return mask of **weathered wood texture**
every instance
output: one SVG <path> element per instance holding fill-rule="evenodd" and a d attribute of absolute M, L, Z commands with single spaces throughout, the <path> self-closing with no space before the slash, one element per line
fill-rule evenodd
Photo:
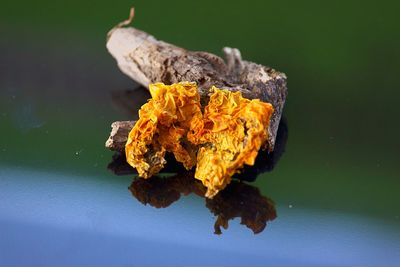
<path fill-rule="evenodd" d="M 168 84 L 184 81 L 196 82 L 203 105 L 208 102 L 210 86 L 214 86 L 233 91 L 240 91 L 244 97 L 251 99 L 257 98 L 273 105 L 275 111 L 271 119 L 267 148 L 272 152 L 287 93 L 286 75 L 271 68 L 243 60 L 238 49 L 225 47 L 223 51 L 225 56 L 225 60 L 215 55 L 205 52 L 196 52 L 187 50 L 159 40 L 147 33 L 131 27 L 123 27 L 131 21 L 129 20 L 122 23 L 117 27 L 110 31 L 107 42 L 107 49 L 116 60 L 121 71 L 139 83 L 147 88 L 150 83 L 162 82 Z"/>

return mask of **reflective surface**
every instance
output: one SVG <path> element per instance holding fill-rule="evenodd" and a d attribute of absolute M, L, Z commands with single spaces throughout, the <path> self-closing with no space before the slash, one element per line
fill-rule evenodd
<path fill-rule="evenodd" d="M 103 147 L 112 121 L 134 119 L 135 106 L 140 106 L 147 97 L 146 92 L 120 73 L 114 61 L 105 50 L 105 32 L 123 16 L 128 9 L 120 3 L 114 6 L 98 1 L 96 8 L 73 2 L 70 7 L 60 8 L 55 4 L 43 3 L 43 10 L 30 4 L 29 12 L 25 12 L 15 3 L 13 12 L 8 5 L 1 10 L 0 47 L 0 266 L 150 266 L 159 265 L 230 266 L 259 265 L 282 266 L 397 266 L 400 261 L 400 207 L 399 130 L 397 104 L 399 97 L 397 77 L 400 41 L 396 9 L 389 2 L 378 7 L 366 1 L 362 5 L 351 2 L 333 4 L 328 8 L 312 1 L 303 3 L 253 3 L 246 5 L 233 1 L 228 7 L 207 0 L 191 8 L 194 13 L 183 12 L 188 6 L 182 2 L 170 3 L 138 2 L 139 13 L 135 25 L 165 40 L 193 49 L 219 52 L 222 45 L 240 46 L 244 58 L 272 66 L 285 72 L 289 78 L 289 95 L 285 110 L 288 128 L 286 145 L 276 161 L 270 156 L 272 170 L 260 174 L 255 181 L 249 172 L 248 181 L 237 182 L 214 202 L 203 199 L 194 180 L 181 178 L 175 170 L 148 181 L 139 180 L 120 164 L 109 165 L 114 155 Z M 181 15 L 160 21 L 163 12 L 176 12 Z M 205 15 L 219 19 L 206 19 L 199 25 L 199 19 Z M 267 169 L 249 169 L 256 174 Z M 244 199 L 230 197 L 244 193 Z M 17 22 L 13 15 L 22 13 Z M 242 19 L 232 21 L 232 15 Z M 189 182 L 182 187 L 181 181 Z"/>

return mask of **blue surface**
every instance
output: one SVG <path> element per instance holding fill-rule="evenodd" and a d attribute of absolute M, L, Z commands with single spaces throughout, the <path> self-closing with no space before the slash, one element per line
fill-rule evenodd
<path fill-rule="evenodd" d="M 117 183 L 89 177 L 69 176 L 61 174 L 28 170 L 19 170 L 2 167 L 0 173 L 0 262 L 1 266 L 151 266 L 160 265 L 229 266 L 257 265 L 280 266 L 396 266 L 400 261 L 400 232 L 398 226 L 383 225 L 382 222 L 365 217 L 348 214 L 291 207 L 277 206 L 278 218 L 268 224 L 267 229 L 259 235 L 255 235 L 236 220 L 230 221 L 230 227 L 220 237 L 213 234 L 214 219 L 204 207 L 201 198 L 190 195 L 164 209 L 158 209 L 143 205 L 134 198 L 127 189 L 130 183 L 130 178 L 120 179 Z"/>

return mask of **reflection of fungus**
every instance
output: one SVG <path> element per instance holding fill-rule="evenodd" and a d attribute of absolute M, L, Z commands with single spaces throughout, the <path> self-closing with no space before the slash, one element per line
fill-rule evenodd
<path fill-rule="evenodd" d="M 170 186 L 170 179 L 160 179 L 155 176 L 148 179 L 138 179 L 136 178 L 129 188 L 133 196 L 138 200 L 145 205 L 149 204 L 156 208 L 165 208 L 167 207 L 180 198 L 181 193 L 174 188 Z"/>
<path fill-rule="evenodd" d="M 230 185 L 213 199 L 206 199 L 206 206 L 217 218 L 214 226 L 215 234 L 221 234 L 221 226 L 226 229 L 228 228 L 228 221 L 237 217 L 241 218 L 241 224 L 245 225 L 256 234 L 262 232 L 268 222 L 276 218 L 276 211 L 273 202 L 266 197 L 262 196 L 257 188 L 241 182 L 233 181 Z M 186 195 L 193 193 L 199 196 L 203 197 L 207 189 L 202 184 L 200 181 L 193 179 L 193 172 L 186 171 L 167 178 L 154 177 L 147 179 L 135 179 L 129 188 L 133 196 L 138 199 L 141 203 L 150 205 L 157 208 L 163 208 L 167 207 L 179 199 L 181 195 Z"/>
<path fill-rule="evenodd" d="M 165 208 L 167 207 L 179 199 L 181 195 L 187 195 L 191 193 L 194 193 L 200 196 L 203 196 L 206 190 L 202 184 L 194 179 L 193 178 L 193 172 L 185 171 L 167 178 L 163 178 L 156 176 L 146 179 L 135 178 L 128 190 L 144 205 L 149 204 L 154 207 L 159 208 Z"/>
<path fill-rule="evenodd" d="M 267 142 L 269 123 L 274 110 L 271 104 L 263 102 L 257 99 L 250 100 L 242 97 L 241 93 L 223 90 L 213 87 L 208 104 L 204 107 L 204 115 L 201 111 L 200 100 L 196 84 L 187 82 L 177 83 L 178 84 L 166 85 L 159 83 L 150 85 L 150 91 L 152 98 L 139 109 L 139 119 L 130 132 L 125 147 L 126 157 L 129 164 L 137 169 L 139 176 L 146 178 L 158 173 L 164 166 L 166 152 L 172 152 L 178 162 L 183 163 L 184 167 L 189 170 L 197 164 L 195 175 L 207 188 L 206 197 L 212 198 L 230 182 L 233 175 L 246 165 L 253 165 L 259 150 Z"/>
<path fill-rule="evenodd" d="M 276 212 L 273 201 L 268 198 L 261 195 L 259 189 L 244 183 L 238 182 L 232 182 L 226 189 L 222 191 L 212 199 L 206 199 L 206 205 L 209 209 L 217 218 L 214 227 L 216 234 L 221 234 L 221 227 L 228 229 L 228 221 L 237 217 L 241 217 L 241 224 L 245 225 L 249 228 L 256 234 L 262 232 L 266 226 L 266 223 L 276 218 Z"/>

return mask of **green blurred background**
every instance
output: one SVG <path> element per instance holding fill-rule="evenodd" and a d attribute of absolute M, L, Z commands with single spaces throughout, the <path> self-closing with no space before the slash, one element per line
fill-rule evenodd
<path fill-rule="evenodd" d="M 104 149 L 104 142 L 109 132 L 111 121 L 129 118 L 112 107 L 109 92 L 118 89 L 134 88 L 135 84 L 119 72 L 117 66 L 105 48 L 105 37 L 108 30 L 128 16 L 129 8 L 135 5 L 136 13 L 133 26 L 153 34 L 156 38 L 193 50 L 203 50 L 221 55 L 222 46 L 240 47 L 243 58 L 270 66 L 287 74 L 289 91 L 285 112 L 288 121 L 289 135 L 286 151 L 274 172 L 262 175 L 255 183 L 278 204 L 309 207 L 368 215 L 399 224 L 400 182 L 399 142 L 400 130 L 397 106 L 399 99 L 400 36 L 399 5 L 396 1 L 150 1 L 71 1 L 5 1 L 0 9 L 0 79 L 1 138 L 0 164 L 22 168 L 48 169 L 75 174 L 90 174 L 101 179 L 116 179 L 104 169 L 113 154 Z"/>

